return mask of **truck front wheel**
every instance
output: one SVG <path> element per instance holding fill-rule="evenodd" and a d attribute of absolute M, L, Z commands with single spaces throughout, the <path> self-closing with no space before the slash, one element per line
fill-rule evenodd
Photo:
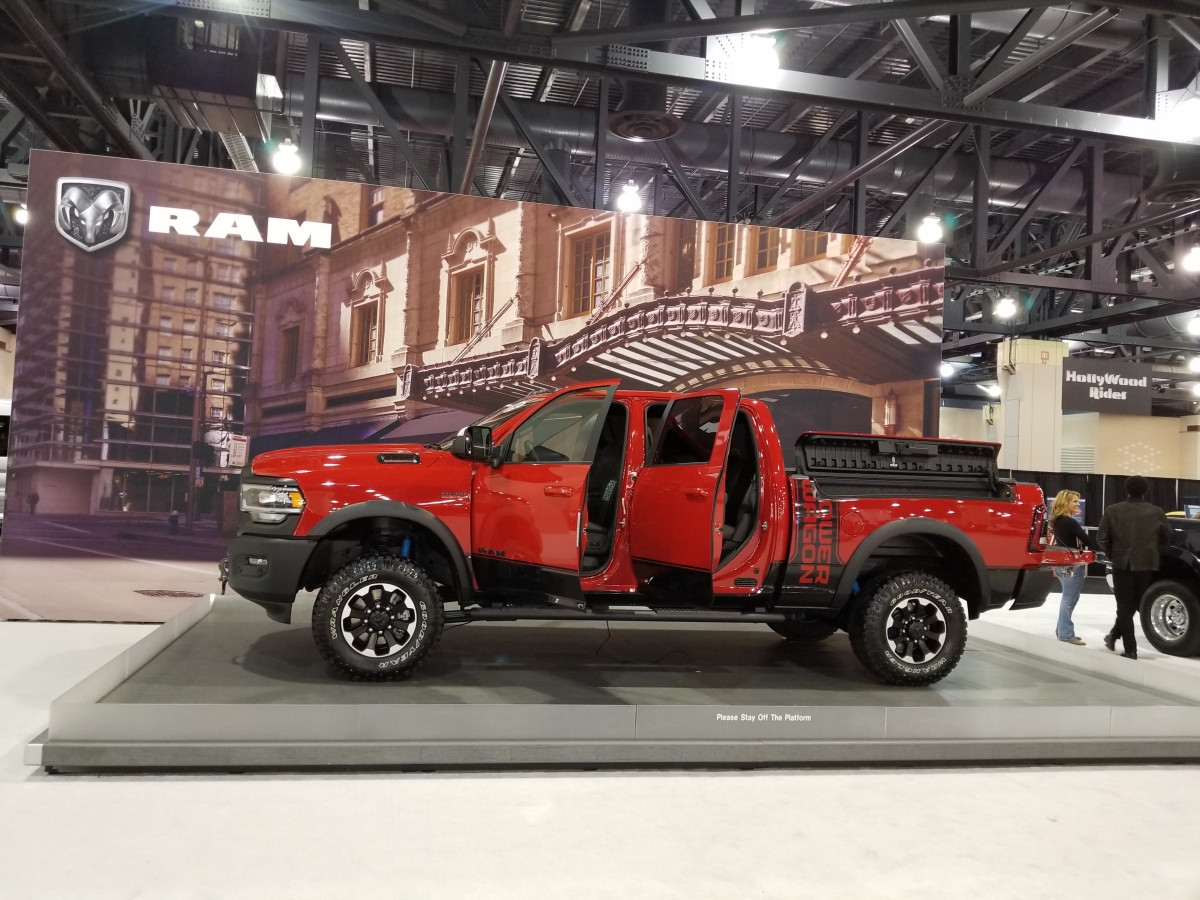
<path fill-rule="evenodd" d="M 922 686 L 938 682 L 953 670 L 965 649 L 967 630 L 965 611 L 952 588 L 939 578 L 921 571 L 906 571 L 883 575 L 865 587 L 851 616 L 849 629 L 851 645 L 859 661 L 880 680 L 893 685 Z"/>
<path fill-rule="evenodd" d="M 313 607 L 313 634 L 319 651 L 333 666 L 356 680 L 377 681 L 406 679 L 436 645 L 443 627 L 444 611 L 436 586 L 424 571 L 409 561 L 389 556 L 372 556 L 357 560 L 335 573 L 322 589 Z"/>
<path fill-rule="evenodd" d="M 1194 591 L 1185 584 L 1170 580 L 1163 580 L 1153 583 L 1142 599 L 1140 607 L 1143 631 L 1151 644 L 1162 653 L 1177 656 L 1190 656 L 1200 651 L 1200 604 Z"/>

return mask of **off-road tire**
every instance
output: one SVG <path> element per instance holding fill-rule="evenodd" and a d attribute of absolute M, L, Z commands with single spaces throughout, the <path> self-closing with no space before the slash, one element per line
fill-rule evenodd
<path fill-rule="evenodd" d="M 1152 584 L 1141 599 L 1140 608 L 1142 629 L 1148 641 L 1160 652 L 1175 656 L 1191 656 L 1200 652 L 1200 600 L 1195 589 L 1181 582 L 1172 580 L 1161 580 Z"/>
<path fill-rule="evenodd" d="M 355 681 L 393 681 L 406 679 L 434 648 L 441 636 L 444 620 L 444 608 L 436 585 L 422 569 L 408 561 L 393 556 L 371 556 L 353 562 L 336 572 L 321 590 L 314 604 L 312 624 L 315 643 L 322 656 L 337 669 Z M 379 612 L 379 628 L 362 634 L 357 640 L 368 643 L 356 650 L 353 636 L 347 634 L 349 623 L 360 622 L 372 627 L 366 616 Z M 395 641 L 397 628 L 407 631 L 410 622 L 411 630 L 404 641 Z M 362 607 L 363 617 L 352 616 L 351 604 Z M 382 619 L 390 614 L 396 617 L 385 624 Z M 383 652 L 375 653 L 375 645 Z"/>
<path fill-rule="evenodd" d="M 797 618 L 789 616 L 783 623 L 769 623 L 770 628 L 790 642 L 800 642 L 807 643 L 823 641 L 837 632 L 839 627 L 833 621 Z"/>
<path fill-rule="evenodd" d="M 922 571 L 905 571 L 885 574 L 866 585 L 856 601 L 850 620 L 849 634 L 852 650 L 863 666 L 884 683 L 901 686 L 925 686 L 938 682 L 953 670 L 964 652 L 967 638 L 967 616 L 953 589 L 941 579 Z M 906 619 L 926 628 L 915 640 L 910 640 L 910 632 L 897 626 Z M 908 648 L 903 656 L 897 647 Z"/>

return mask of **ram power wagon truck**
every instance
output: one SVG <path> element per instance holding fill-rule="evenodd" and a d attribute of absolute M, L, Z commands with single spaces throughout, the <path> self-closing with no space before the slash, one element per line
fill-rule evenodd
<path fill-rule="evenodd" d="M 1049 566 L 1091 561 L 1091 555 L 1046 546 L 1045 502 L 1040 487 L 1000 480 L 995 445 L 874 435 L 806 434 L 798 440 L 790 469 L 767 405 L 728 389 L 682 394 L 618 391 L 615 383 L 591 383 L 512 402 L 438 445 L 310 447 L 262 453 L 242 475 L 239 532 L 229 550 L 229 584 L 275 619 L 288 623 L 297 591 L 319 589 L 311 620 L 317 647 L 333 666 L 354 678 L 374 680 L 406 678 L 432 649 L 446 623 L 526 619 L 634 620 L 763 623 L 790 640 L 821 640 L 844 628 L 860 662 L 883 682 L 926 686 L 948 675 L 964 652 L 968 619 L 1008 603 L 1021 608 L 1042 605 L 1053 581 Z"/>

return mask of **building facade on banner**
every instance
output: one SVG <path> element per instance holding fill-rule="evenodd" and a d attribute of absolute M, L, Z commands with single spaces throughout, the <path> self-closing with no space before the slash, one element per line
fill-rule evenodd
<path fill-rule="evenodd" d="M 167 513 L 186 509 L 188 491 L 195 488 L 199 513 L 213 512 L 216 493 L 236 470 L 226 465 L 229 434 L 242 433 L 253 314 L 248 281 L 256 266 L 257 244 L 147 233 L 146 214 L 151 205 L 193 208 L 209 220 L 218 210 L 260 214 L 266 186 L 261 178 L 182 167 L 152 165 L 105 159 L 105 175 L 131 183 L 133 199 L 127 234 L 112 246 L 91 254 L 54 234 L 28 247 L 23 271 L 25 295 L 38 301 L 22 305 L 21 340 L 14 404 L 19 426 L 10 455 L 9 509 L 24 510 L 30 493 L 38 495 L 37 513 Z M 30 208 L 55 210 L 54 202 L 39 202 L 38 192 L 54 191 L 58 169 L 41 164 L 30 187 Z M 79 172 L 97 169 L 80 161 Z"/>
<path fill-rule="evenodd" d="M 253 453 L 289 444 L 368 439 L 419 441 L 452 432 L 478 415 L 518 396 L 587 380 L 620 377 L 626 386 L 674 391 L 733 387 L 771 402 L 785 442 L 808 428 L 916 435 L 937 433 L 937 371 L 941 341 L 942 259 L 909 242 L 675 219 L 317 181 L 290 184 L 272 180 L 270 215 L 336 222 L 333 246 L 328 252 L 267 246 L 255 303 L 259 312 L 247 413 Z"/>

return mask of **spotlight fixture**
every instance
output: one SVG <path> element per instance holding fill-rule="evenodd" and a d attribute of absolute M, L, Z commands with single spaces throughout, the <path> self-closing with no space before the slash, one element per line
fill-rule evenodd
<path fill-rule="evenodd" d="M 1189 141 L 1200 135 L 1200 97 L 1194 95 L 1179 102 L 1170 113 L 1170 120 L 1173 124 L 1176 140 Z"/>
<path fill-rule="evenodd" d="M 917 237 L 919 242 L 924 243 L 938 243 L 942 241 L 944 236 L 944 231 L 941 220 L 937 215 L 928 215 L 922 221 L 917 230 Z"/>
<path fill-rule="evenodd" d="M 1192 389 L 1192 393 L 1196 396 L 1200 397 L 1200 383 L 1196 383 Z"/>
<path fill-rule="evenodd" d="M 1200 373 L 1200 356 L 1193 356 L 1188 363 L 1188 370 L 1194 373 Z"/>
<path fill-rule="evenodd" d="M 1001 395 L 1001 390 L 999 386 L 994 384 L 981 385 L 981 386 L 985 393 L 992 398 L 999 398 Z"/>
<path fill-rule="evenodd" d="M 1181 266 L 1184 271 L 1191 273 L 1196 273 L 1200 272 L 1200 244 L 1194 244 L 1185 256 L 1181 259 Z"/>
<path fill-rule="evenodd" d="M 28 209 L 26 204 L 22 204 L 15 210 L 14 217 L 16 223 L 23 225 L 27 224 L 29 217 Z"/>
<path fill-rule="evenodd" d="M 725 51 L 728 58 L 731 74 L 735 80 L 763 88 L 775 86 L 780 77 L 780 63 L 776 45 L 776 39 L 773 34 L 749 33 L 741 36 L 740 42 L 736 36 L 729 36 L 723 39 L 734 44 Z"/>
<path fill-rule="evenodd" d="M 995 304 L 993 308 L 993 315 L 995 319 L 1005 320 L 1009 319 L 1016 315 L 1017 309 L 1017 304 L 1015 298 L 1006 296 L 999 299 Z"/>
<path fill-rule="evenodd" d="M 279 144 L 272 157 L 272 165 L 277 172 L 287 175 L 295 174 L 302 167 L 298 149 L 290 139 L 286 139 Z"/>
<path fill-rule="evenodd" d="M 1200 336 L 1200 313 L 1187 322 L 1186 331 L 1193 336 Z"/>
<path fill-rule="evenodd" d="M 621 188 L 621 192 L 616 201 L 617 209 L 622 212 L 629 213 L 638 213 L 642 208 L 642 202 L 638 192 L 638 188 L 634 181 L 631 180 Z"/>
<path fill-rule="evenodd" d="M 942 378 L 948 378 L 953 376 L 954 372 L 954 367 L 948 362 L 941 363 L 939 371 Z"/>

